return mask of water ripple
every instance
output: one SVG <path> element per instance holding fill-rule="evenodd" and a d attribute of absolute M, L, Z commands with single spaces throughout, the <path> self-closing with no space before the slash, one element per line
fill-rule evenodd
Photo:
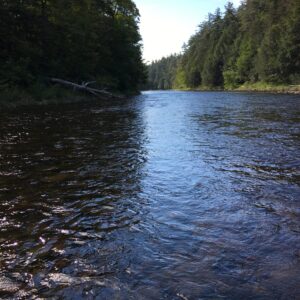
<path fill-rule="evenodd" d="M 295 299 L 299 296 L 300 238 L 300 208 L 299 204 L 300 184 L 300 113 L 298 96 L 236 93 L 148 92 L 138 97 L 122 101 L 28 109 L 0 113 L 0 299 L 190 299 Z"/>

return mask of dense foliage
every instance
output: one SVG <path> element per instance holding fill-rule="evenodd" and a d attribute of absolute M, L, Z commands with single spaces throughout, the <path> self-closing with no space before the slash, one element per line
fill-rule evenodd
<path fill-rule="evenodd" d="M 154 61 L 149 69 L 148 76 L 148 84 L 147 88 L 150 89 L 172 89 L 173 85 L 174 81 L 175 83 L 177 69 L 179 65 L 179 56 L 173 55 L 170 56 L 162 59 L 158 61 Z"/>
<path fill-rule="evenodd" d="M 73 81 L 96 80 L 101 86 L 111 89 L 121 91 L 136 90 L 145 77 L 144 67 L 141 57 L 141 39 L 138 29 L 139 13 L 134 3 L 130 0 L 0 0 L 0 38 L 1 42 L 0 53 L 0 88 L 4 86 L 20 86 L 25 88 L 37 82 L 45 82 L 51 76 Z"/>
<path fill-rule="evenodd" d="M 149 66 L 149 86 L 158 89 L 165 88 L 165 81 L 168 88 L 196 88 L 201 87 L 206 88 L 223 87 L 231 89 L 246 83 L 267 82 L 275 84 L 284 83 L 299 83 L 300 79 L 300 0 L 245 0 L 237 10 L 231 3 L 227 3 L 223 15 L 218 8 L 214 14 L 209 14 L 208 19 L 199 26 L 199 30 L 190 39 L 183 51 L 183 55 L 176 57 L 172 56 L 153 63 Z M 173 72 L 168 72 L 171 68 Z"/>

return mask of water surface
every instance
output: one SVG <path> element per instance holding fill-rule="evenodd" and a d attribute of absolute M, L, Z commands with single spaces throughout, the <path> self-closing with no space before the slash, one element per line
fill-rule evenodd
<path fill-rule="evenodd" d="M 123 101 L 108 101 L 101 103 L 20 109 L 12 112 L 0 112 L 0 298 L 7 299 L 274 299 L 300 299 L 300 96 L 236 93 L 160 92 L 145 92 L 141 96 Z"/>

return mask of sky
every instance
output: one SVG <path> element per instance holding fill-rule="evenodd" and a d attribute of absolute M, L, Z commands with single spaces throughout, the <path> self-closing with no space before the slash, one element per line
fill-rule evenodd
<path fill-rule="evenodd" d="M 145 61 L 150 62 L 168 55 L 181 52 L 183 44 L 188 41 L 191 35 L 195 33 L 199 24 L 207 17 L 208 13 L 213 13 L 219 6 L 222 10 L 228 1 L 229 0 L 134 0 L 141 14 L 140 25 L 140 32 L 142 36 L 144 48 L 143 55 Z M 231 0 L 237 8 L 241 0 Z"/>

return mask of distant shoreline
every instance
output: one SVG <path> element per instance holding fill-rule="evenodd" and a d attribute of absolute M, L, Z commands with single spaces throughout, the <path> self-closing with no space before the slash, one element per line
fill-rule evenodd
<path fill-rule="evenodd" d="M 300 85 L 277 85 L 279 86 L 274 85 L 270 85 L 261 83 L 256 83 L 258 84 L 247 84 L 243 85 L 236 89 L 235 88 L 236 91 L 255 92 L 266 92 L 282 94 L 300 94 Z"/>
<path fill-rule="evenodd" d="M 12 109 L 25 106 L 41 106 L 52 105 L 71 104 L 89 102 L 102 101 L 109 100 L 109 98 L 96 98 L 89 95 L 80 94 L 72 92 L 67 90 L 61 89 L 59 94 L 53 93 L 49 93 L 46 98 L 45 95 L 37 96 L 33 96 L 28 93 L 25 93 L 19 90 L 6 91 L 5 94 L 0 92 L 0 109 Z M 244 85 L 235 89 L 208 88 L 206 87 L 190 89 L 192 88 L 185 88 L 169 89 L 169 91 L 203 92 L 231 92 L 260 93 L 283 94 L 296 95 L 300 95 L 300 85 L 271 86 L 265 86 L 265 88 L 260 87 L 256 85 Z M 167 89 L 161 91 L 168 91 Z M 48 92 L 46 88 L 45 92 Z M 143 91 L 149 91 L 148 89 Z M 160 91 L 158 90 L 152 90 L 155 91 Z"/>
<path fill-rule="evenodd" d="M 253 93 L 255 92 L 264 93 L 283 94 L 300 95 L 300 85 L 273 85 L 261 83 L 256 83 L 258 84 L 245 84 L 239 87 L 230 89 L 214 88 L 203 87 L 191 89 L 189 88 L 183 88 L 175 89 L 173 90 L 182 91 L 188 91 L 219 92 L 246 92 Z"/>

